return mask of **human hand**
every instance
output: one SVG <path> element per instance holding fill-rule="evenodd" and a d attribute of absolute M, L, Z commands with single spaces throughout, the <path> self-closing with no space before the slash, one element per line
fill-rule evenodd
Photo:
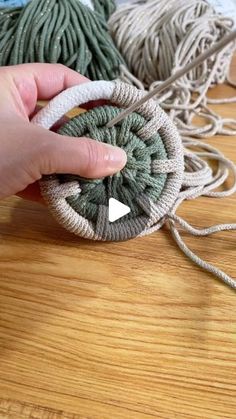
<path fill-rule="evenodd" d="M 68 173 L 90 178 L 97 178 L 110 175 L 120 170 L 126 164 L 126 153 L 121 149 L 103 144 L 87 138 L 74 138 L 62 136 L 32 124 L 29 119 L 35 109 L 37 100 L 49 100 L 63 90 L 69 87 L 88 81 L 85 77 L 61 65 L 55 64 L 24 64 L 16 66 L 0 68 L 0 199 L 15 194 L 28 199 L 41 200 L 40 191 L 37 181 L 44 175 L 56 173 Z"/>

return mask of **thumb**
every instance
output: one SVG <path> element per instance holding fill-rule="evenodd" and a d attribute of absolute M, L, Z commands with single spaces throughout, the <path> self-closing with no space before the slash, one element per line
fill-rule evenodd
<path fill-rule="evenodd" d="M 127 159 L 126 152 L 122 149 L 84 137 L 80 138 L 68 137 L 52 133 L 50 134 L 46 156 L 44 156 L 41 166 L 41 174 L 65 173 L 74 174 L 89 178 L 97 178 L 111 175 L 119 171 L 125 166 Z"/>

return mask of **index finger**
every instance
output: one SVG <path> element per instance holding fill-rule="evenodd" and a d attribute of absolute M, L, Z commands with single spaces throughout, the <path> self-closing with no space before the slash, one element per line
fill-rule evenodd
<path fill-rule="evenodd" d="M 32 64 L 24 64 L 7 67 L 2 67 L 0 71 L 7 79 L 11 84 L 11 91 L 15 89 L 17 90 L 16 95 L 19 94 L 27 115 L 30 115 L 34 110 L 38 99 L 39 100 L 48 100 L 50 99 L 65 89 L 81 83 L 88 82 L 89 79 L 70 69 L 60 64 L 53 64 L 36 63 Z"/>

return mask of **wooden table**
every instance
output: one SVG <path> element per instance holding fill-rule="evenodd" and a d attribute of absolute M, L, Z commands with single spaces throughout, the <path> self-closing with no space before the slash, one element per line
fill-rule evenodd
<path fill-rule="evenodd" d="M 107 419 L 146 419 L 155 417 L 159 419 L 236 419 L 236 295 L 233 291 L 191 263 L 178 249 L 166 229 L 147 237 L 120 243 L 97 243 L 81 240 L 63 230 L 51 217 L 45 207 L 15 198 L 0 201 L 0 418 L 9 419 L 73 419 L 78 418 Z M 186 241 L 199 255 L 236 277 L 236 256 L 235 233 L 229 232 L 206 238 L 192 238 L 185 234 Z M 202 226 L 220 222 L 235 222 L 236 196 L 221 200 L 203 198 L 183 204 L 179 213 L 194 225 Z M 236 162 L 236 138 L 219 137 L 208 140 Z M 236 105 L 215 106 L 223 115 L 236 116 Z M 221 85 L 212 93 L 216 97 L 236 93 L 231 89 Z"/>

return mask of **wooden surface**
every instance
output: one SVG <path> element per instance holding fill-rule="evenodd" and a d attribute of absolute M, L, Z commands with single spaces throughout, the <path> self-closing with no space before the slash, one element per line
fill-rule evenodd
<path fill-rule="evenodd" d="M 105 419 L 117 418 L 128 419 L 150 418 L 171 419 L 219 419 L 236 418 L 236 296 L 234 292 L 191 263 L 178 249 L 166 229 L 147 237 L 122 243 L 95 243 L 78 239 L 58 226 L 44 207 L 15 198 L 0 201 L 0 419 L 10 419 L 69 419 L 82 418 Z M 201 256 L 236 277 L 236 256 L 235 233 L 229 232 L 206 238 L 192 238 L 185 235 L 187 243 Z M 202 226 L 220 222 L 235 222 L 236 196 L 222 200 L 201 198 L 194 202 L 186 202 L 178 212 L 194 225 Z M 236 138 L 220 137 L 208 140 L 236 162 Z M 216 106 L 223 115 L 236 116 L 236 105 Z M 236 93 L 232 89 L 221 86 L 214 90 L 213 96 Z"/>

